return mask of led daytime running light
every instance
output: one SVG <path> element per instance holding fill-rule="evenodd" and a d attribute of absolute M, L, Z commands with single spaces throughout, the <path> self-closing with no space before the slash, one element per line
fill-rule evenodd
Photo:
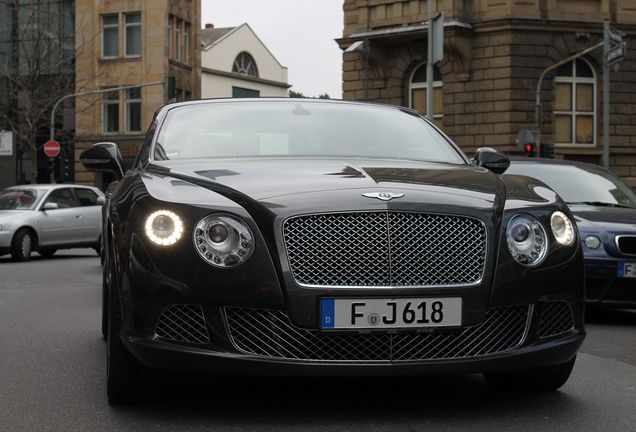
<path fill-rule="evenodd" d="M 154 243 L 161 246 L 169 246 L 175 244 L 183 235 L 184 228 L 182 220 L 173 212 L 166 210 L 160 210 L 153 213 L 147 218 L 145 226 L 145 231 L 148 238 Z M 159 218 L 167 218 L 168 222 L 173 226 L 166 229 L 167 232 L 161 233 L 155 224 L 160 222 Z"/>

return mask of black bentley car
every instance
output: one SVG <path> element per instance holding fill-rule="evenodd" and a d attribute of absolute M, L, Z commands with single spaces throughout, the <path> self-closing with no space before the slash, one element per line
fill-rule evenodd
<path fill-rule="evenodd" d="M 540 179 L 558 193 L 571 209 L 580 232 L 586 267 L 586 296 L 588 306 L 610 308 L 636 308 L 636 193 L 618 177 L 600 166 L 570 161 L 526 158 L 514 160 L 506 174 L 526 175 Z"/>
<path fill-rule="evenodd" d="M 480 149 L 472 162 L 440 130 L 412 110 L 390 106 L 333 101 L 281 99 L 195 101 L 165 106 L 157 112 L 133 168 L 125 174 L 116 144 L 99 143 L 81 153 L 81 161 L 89 170 L 114 172 L 119 182 L 109 201 L 104 242 L 104 309 L 108 359 L 108 397 L 112 402 L 143 398 L 144 378 L 165 371 L 231 375 L 236 374 L 326 376 L 363 376 L 484 372 L 487 381 L 497 386 L 550 391 L 566 383 L 583 339 L 584 275 L 582 250 L 570 210 L 552 190 L 539 181 L 523 176 L 499 176 L 510 165 L 507 157 L 488 149 Z"/>

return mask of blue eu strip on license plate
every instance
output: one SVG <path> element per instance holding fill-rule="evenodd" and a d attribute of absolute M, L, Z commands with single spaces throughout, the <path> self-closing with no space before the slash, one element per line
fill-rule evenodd
<path fill-rule="evenodd" d="M 335 318 L 335 299 L 321 299 L 321 328 L 326 329 L 330 329 L 334 328 Z"/>

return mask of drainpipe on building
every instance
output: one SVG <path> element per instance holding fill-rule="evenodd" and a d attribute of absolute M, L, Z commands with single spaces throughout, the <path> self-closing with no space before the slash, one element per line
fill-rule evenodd
<path fill-rule="evenodd" d="M 427 7 L 428 31 L 427 40 L 428 49 L 427 56 L 427 109 L 427 117 L 432 123 L 434 120 L 434 92 L 433 88 L 434 82 L 433 53 L 434 48 L 433 39 L 433 27 L 432 23 L 433 17 L 433 0 L 427 0 Z"/>

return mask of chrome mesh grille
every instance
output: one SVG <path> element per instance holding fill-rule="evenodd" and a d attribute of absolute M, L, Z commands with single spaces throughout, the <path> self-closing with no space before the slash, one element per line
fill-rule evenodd
<path fill-rule="evenodd" d="M 205 319 L 201 305 L 193 305 L 181 304 L 179 305 L 170 305 L 163 309 L 155 328 L 156 337 L 166 340 L 177 342 L 195 344 L 208 344 L 210 341 Z"/>
<path fill-rule="evenodd" d="M 241 308 L 225 308 L 230 337 L 237 349 L 243 353 L 260 356 L 300 360 L 331 361 L 393 362 L 423 360 L 469 358 L 511 350 L 520 345 L 523 341 L 528 320 L 529 306 L 516 306 L 489 310 L 480 325 L 453 330 L 428 333 L 393 333 L 383 332 L 361 333 L 324 332 L 298 328 L 291 323 L 283 311 Z"/>
<path fill-rule="evenodd" d="M 541 313 L 537 335 L 540 337 L 549 337 L 564 333 L 570 330 L 574 327 L 573 313 L 570 304 L 566 301 L 554 301 L 542 303 Z"/>
<path fill-rule="evenodd" d="M 625 255 L 636 255 L 636 236 L 629 236 L 623 235 L 625 236 L 617 236 L 616 241 L 617 246 L 619 250 L 619 252 Z"/>
<path fill-rule="evenodd" d="M 354 212 L 348 213 L 320 214 L 294 217 L 285 221 L 283 231 L 290 267 L 295 281 L 302 285 L 329 286 L 437 286 L 477 284 L 483 276 L 486 256 L 486 228 L 479 220 L 465 217 L 407 212 Z"/>

